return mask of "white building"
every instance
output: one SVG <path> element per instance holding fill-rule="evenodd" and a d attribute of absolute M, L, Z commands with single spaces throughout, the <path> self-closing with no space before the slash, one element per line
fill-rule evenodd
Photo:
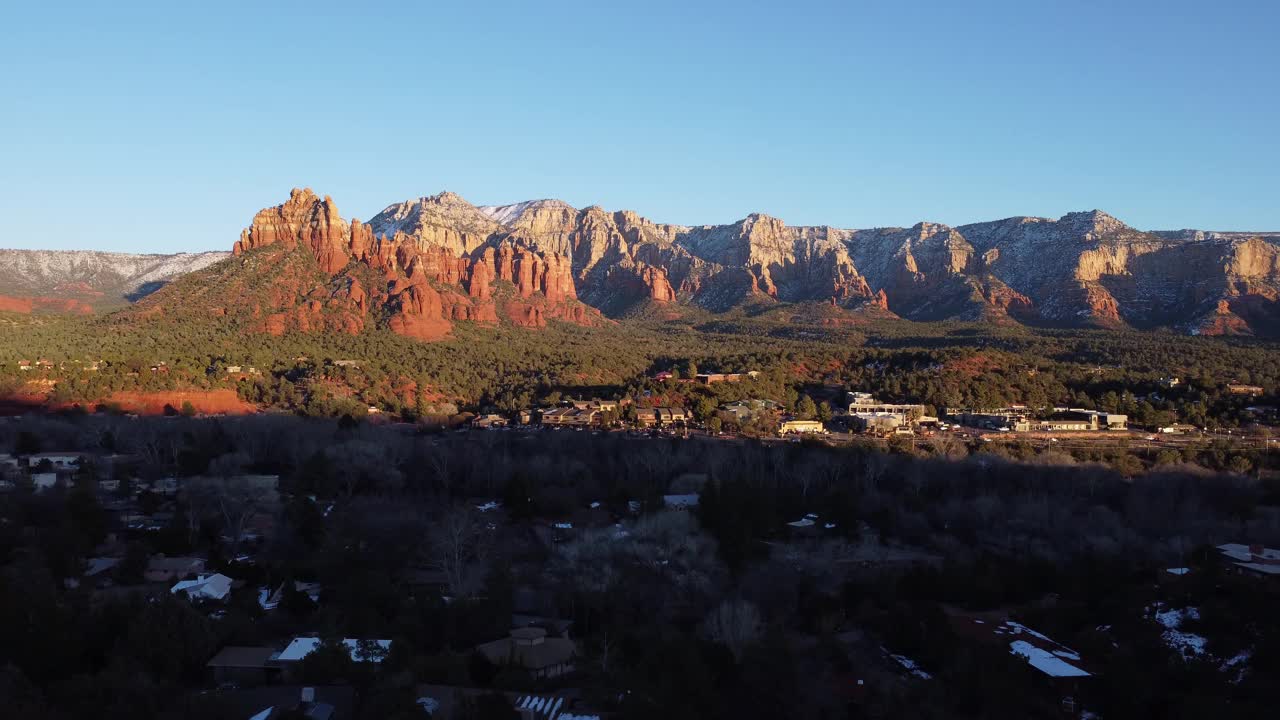
<path fill-rule="evenodd" d="M 224 601 L 229 597 L 232 587 L 233 579 L 219 573 L 212 575 L 199 575 L 196 579 L 180 581 L 171 588 L 171 593 L 185 593 L 192 601 L 201 600 Z"/>

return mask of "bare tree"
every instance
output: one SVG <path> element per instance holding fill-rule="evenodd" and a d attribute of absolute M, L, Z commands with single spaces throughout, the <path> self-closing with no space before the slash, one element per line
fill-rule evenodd
<path fill-rule="evenodd" d="M 752 603 L 739 599 L 728 599 L 723 602 L 709 615 L 704 624 L 706 633 L 710 639 L 726 646 L 737 660 L 741 660 L 743 654 L 748 647 L 757 641 L 762 633 L 763 624 L 759 610 Z"/>
<path fill-rule="evenodd" d="M 472 511 L 464 506 L 453 506 L 447 510 L 434 522 L 430 531 L 431 549 L 431 565 L 444 574 L 452 597 L 470 597 L 477 591 L 483 578 L 483 564 L 487 548 L 485 528 Z"/>

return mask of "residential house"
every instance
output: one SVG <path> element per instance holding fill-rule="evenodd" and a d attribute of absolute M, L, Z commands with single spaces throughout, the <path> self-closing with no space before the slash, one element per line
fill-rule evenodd
<path fill-rule="evenodd" d="M 471 419 L 471 426 L 478 429 L 485 429 L 501 427 L 505 427 L 509 424 L 507 418 L 501 415 L 495 414 L 487 414 L 483 415 L 478 415 Z"/>
<path fill-rule="evenodd" d="M 1073 714 L 1079 710 L 1078 698 L 1083 682 L 1093 676 L 1079 653 L 1022 624 L 995 613 L 969 613 L 947 609 L 948 621 L 957 635 L 986 645 L 1008 646 L 1009 654 L 1020 659 L 1041 675 L 1046 693 L 1052 695 L 1063 709 Z"/>
<path fill-rule="evenodd" d="M 236 720 L 279 720 L 283 718 L 304 718 L 308 720 L 351 720 L 355 719 L 356 695 L 354 688 L 347 686 L 324 686 L 272 685 L 268 686 L 217 690 L 213 695 L 221 705 L 227 708 L 227 717 Z M 191 699 L 194 703 L 209 696 L 206 690 Z"/>
<path fill-rule="evenodd" d="M 1264 394 L 1265 391 L 1263 387 L 1254 385 L 1232 383 L 1227 385 L 1227 390 L 1229 394 L 1238 395 L 1254 396 Z"/>
<path fill-rule="evenodd" d="M 280 675 L 280 669 L 274 659 L 277 651 L 270 647 L 226 646 L 206 663 L 213 681 L 217 684 L 233 683 L 237 685 L 260 685 L 269 683 Z"/>
<path fill-rule="evenodd" d="M 720 410 L 731 415 L 740 423 L 746 422 L 761 414 L 768 412 L 777 412 L 782 410 L 781 404 L 769 399 L 748 399 L 727 403 L 721 406 Z"/>
<path fill-rule="evenodd" d="M 1265 547 L 1259 544 L 1246 545 L 1237 543 L 1227 543 L 1216 547 L 1227 561 L 1232 562 L 1239 572 L 1272 577 L 1280 576 L 1280 550 Z"/>
<path fill-rule="evenodd" d="M 69 471 L 74 470 L 84 461 L 85 453 L 73 452 L 47 452 L 38 453 L 27 456 L 28 468 L 37 469 L 47 460 L 52 470 L 63 471 Z"/>
<path fill-rule="evenodd" d="M 346 647 L 353 662 L 362 662 L 381 663 L 390 649 L 392 640 L 386 639 L 364 640 L 347 638 L 341 641 Z M 279 663 L 295 663 L 313 652 L 321 645 L 322 641 L 320 637 L 295 637 L 275 659 Z"/>
<path fill-rule="evenodd" d="M 540 679 L 557 677 L 573 671 L 577 651 L 576 642 L 566 638 L 549 638 L 545 629 L 538 627 L 523 627 L 512 630 L 508 637 L 479 645 L 475 649 L 495 665 L 516 665 L 526 670 L 535 678 Z"/>
<path fill-rule="evenodd" d="M 191 601 L 205 601 L 224 602 L 230 595 L 234 580 L 219 573 L 211 575 L 198 575 L 195 579 L 178 581 L 169 591 L 174 594 L 186 594 Z"/>
<path fill-rule="evenodd" d="M 194 575 L 198 576 L 205 571 L 205 560 L 194 557 L 167 557 L 163 553 L 149 557 L 147 569 L 143 575 L 148 582 L 174 582 Z"/>
<path fill-rule="evenodd" d="M 667 509 L 680 511 L 689 510 L 698 506 L 700 498 L 699 493 L 688 493 L 686 494 L 679 494 L 663 495 L 663 501 L 664 505 Z"/>
<path fill-rule="evenodd" d="M 58 483 L 58 474 L 53 472 L 47 472 L 43 473 L 34 473 L 31 475 L 32 485 L 35 492 L 43 492 L 57 487 Z"/>

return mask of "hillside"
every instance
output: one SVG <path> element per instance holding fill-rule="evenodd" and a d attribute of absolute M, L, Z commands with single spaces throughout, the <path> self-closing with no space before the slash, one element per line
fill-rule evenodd
<path fill-rule="evenodd" d="M 163 254 L 135 254 L 86 251 L 23 250 L 0 249 L 0 309 L 28 313 L 35 311 L 89 312 L 121 306 L 146 296 L 179 276 L 208 266 L 227 257 L 227 252 Z"/>

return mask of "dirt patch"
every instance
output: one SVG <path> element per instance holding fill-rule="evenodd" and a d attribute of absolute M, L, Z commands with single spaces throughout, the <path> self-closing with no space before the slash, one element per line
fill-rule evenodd
<path fill-rule="evenodd" d="M 179 411 L 187 401 L 201 414 L 221 414 L 238 415 L 251 414 L 259 411 L 256 406 L 241 399 L 233 389 L 219 389 L 217 390 L 185 390 L 161 392 L 121 391 L 114 393 L 103 402 L 118 405 L 123 411 L 143 415 L 157 415 L 165 413 L 166 404 Z"/>

